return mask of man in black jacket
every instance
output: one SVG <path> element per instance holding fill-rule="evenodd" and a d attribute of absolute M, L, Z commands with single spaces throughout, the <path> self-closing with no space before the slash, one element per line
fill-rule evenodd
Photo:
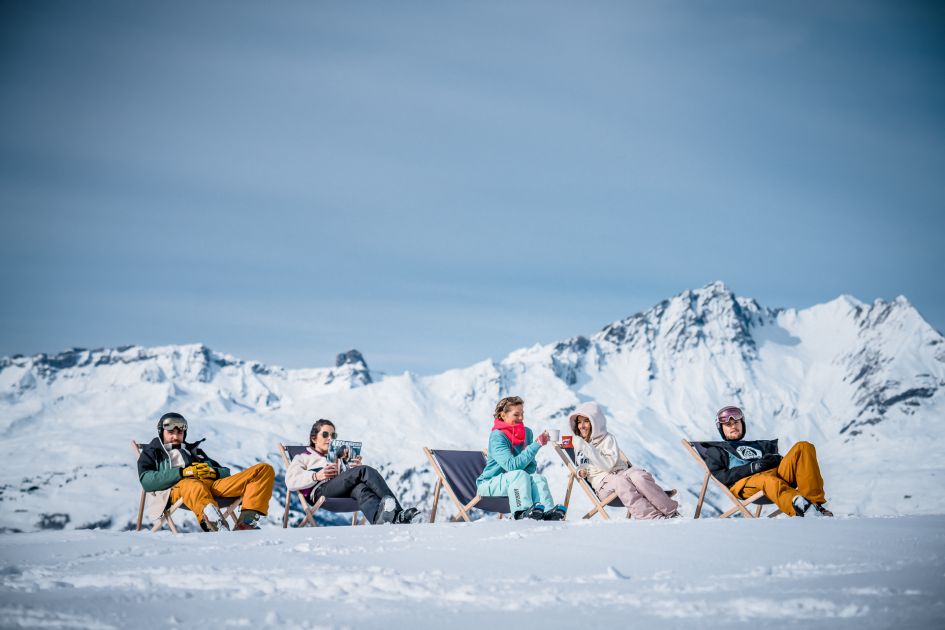
<path fill-rule="evenodd" d="M 257 521 L 267 513 L 275 475 L 271 464 L 260 463 L 234 475 L 207 455 L 199 446 L 203 439 L 192 443 L 186 443 L 187 421 L 182 415 L 173 412 L 162 415 L 157 426 L 158 436 L 142 449 L 137 465 L 140 482 L 150 498 L 148 514 L 155 521 L 169 504 L 183 498 L 184 503 L 198 518 L 203 529 L 210 531 L 229 528 L 219 509 L 216 497 L 242 497 L 241 512 L 236 526 L 237 530 L 258 529 Z"/>
<path fill-rule="evenodd" d="M 823 482 L 814 446 L 808 442 L 797 442 L 783 458 L 778 454 L 777 440 L 743 441 L 747 431 L 744 415 L 740 407 L 728 406 L 718 410 L 716 422 L 717 428 L 725 442 L 701 442 L 706 451 L 705 461 L 713 475 L 740 498 L 748 498 L 760 490 L 788 516 L 804 516 L 812 506 L 816 516 L 834 516 L 823 505 L 826 501 Z"/>

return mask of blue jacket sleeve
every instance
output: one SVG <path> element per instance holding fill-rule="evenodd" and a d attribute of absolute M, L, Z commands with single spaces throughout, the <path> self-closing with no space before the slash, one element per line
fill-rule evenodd
<path fill-rule="evenodd" d="M 539 442 L 532 442 L 517 455 L 513 451 L 509 440 L 499 431 L 493 431 L 490 437 L 489 448 L 490 457 L 506 472 L 514 470 L 524 470 L 533 463 L 536 455 L 541 446 Z M 532 438 L 532 433 L 528 429 L 526 437 L 526 443 Z"/>

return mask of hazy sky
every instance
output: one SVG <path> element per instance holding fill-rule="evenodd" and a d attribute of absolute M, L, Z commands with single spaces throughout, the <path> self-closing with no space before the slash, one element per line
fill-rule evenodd
<path fill-rule="evenodd" d="M 3 2 L 0 6 L 0 355 L 57 351 L 64 348 L 202 342 L 219 351 L 289 367 L 329 366 L 337 352 L 357 347 L 374 370 L 430 373 L 595 330 L 681 291 L 718 280 L 767 306 L 806 307 L 848 292 L 865 301 L 905 294 L 937 329 L 945 330 L 945 14 L 941 4 L 849 2 L 621 2 L 600 2 L 244 2 Z"/>

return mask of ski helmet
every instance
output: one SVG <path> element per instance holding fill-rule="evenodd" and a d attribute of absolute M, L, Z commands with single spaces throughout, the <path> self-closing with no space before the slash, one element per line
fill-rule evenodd
<path fill-rule="evenodd" d="M 163 443 L 163 430 L 165 427 L 165 421 L 167 421 L 168 428 L 180 427 L 183 428 L 183 440 L 186 441 L 188 424 L 186 419 L 181 414 L 174 412 L 170 412 L 162 415 L 157 424 L 157 429 L 158 435 Z"/>
<path fill-rule="evenodd" d="M 736 406 L 727 406 L 720 409 L 716 415 L 716 423 L 717 429 L 723 440 L 730 441 L 735 441 L 743 439 L 747 432 L 747 424 L 744 417 L 744 414 L 740 408 Z M 733 419 L 742 422 L 742 432 L 738 437 L 730 439 L 725 436 L 722 426 L 722 421 L 730 421 Z"/>

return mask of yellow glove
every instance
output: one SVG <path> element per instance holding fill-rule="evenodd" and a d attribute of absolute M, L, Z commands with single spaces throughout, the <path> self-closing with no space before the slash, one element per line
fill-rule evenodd
<path fill-rule="evenodd" d="M 207 463 L 202 462 L 198 462 L 193 465 L 197 478 L 202 479 L 217 479 L 217 473 L 215 469 Z"/>
<path fill-rule="evenodd" d="M 183 468 L 182 473 L 182 477 L 186 479 L 189 478 L 197 478 L 196 469 L 197 468 L 193 465 Z"/>

